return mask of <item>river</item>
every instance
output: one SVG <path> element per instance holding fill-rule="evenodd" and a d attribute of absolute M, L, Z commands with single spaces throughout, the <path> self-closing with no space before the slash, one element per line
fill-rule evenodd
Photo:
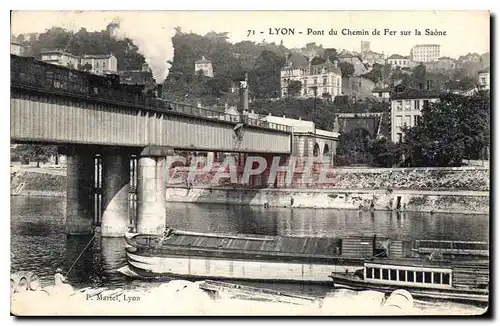
<path fill-rule="evenodd" d="M 422 213 L 368 212 L 316 209 L 265 208 L 261 207 L 182 203 L 167 203 L 167 224 L 174 228 L 201 232 L 252 233 L 271 235 L 308 235 L 338 237 L 357 234 L 384 236 L 402 239 L 425 239 L 489 241 L 489 217 L 485 215 L 435 214 Z M 35 271 L 40 277 L 43 285 L 52 283 L 55 268 L 60 267 L 67 272 L 92 237 L 88 236 L 65 236 L 65 198 L 12 196 L 11 201 L 11 271 Z M 128 288 L 152 286 L 149 282 L 127 279 L 115 270 L 125 264 L 124 240 L 120 238 L 106 238 L 93 242 L 70 271 L 68 278 L 76 287 L 90 284 L 89 275 L 97 275 L 102 279 L 105 285 Z M 322 294 L 331 290 L 324 286 L 301 286 L 290 290 L 311 294 Z"/>

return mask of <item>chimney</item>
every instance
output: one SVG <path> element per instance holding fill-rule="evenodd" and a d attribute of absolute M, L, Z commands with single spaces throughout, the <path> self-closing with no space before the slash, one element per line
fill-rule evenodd
<path fill-rule="evenodd" d="M 228 104 L 229 103 L 225 102 L 225 109 L 227 112 L 228 108 Z"/>
<path fill-rule="evenodd" d="M 140 69 L 144 72 L 148 72 L 150 71 L 149 69 L 149 65 L 147 63 L 143 63 L 142 65 L 142 69 Z"/>
<path fill-rule="evenodd" d="M 251 113 L 254 114 L 254 110 L 251 110 Z"/>
<path fill-rule="evenodd" d="M 202 106 L 201 102 L 198 102 L 197 105 L 198 108 L 202 108 Z"/>
<path fill-rule="evenodd" d="M 271 113 L 268 113 L 268 116 L 272 116 Z"/>
<path fill-rule="evenodd" d="M 281 117 L 286 118 L 286 116 L 284 115 Z"/>
<path fill-rule="evenodd" d="M 300 122 L 302 118 L 300 117 L 298 119 Z"/>
<path fill-rule="evenodd" d="M 338 67 L 338 61 L 337 60 L 333 60 L 335 61 L 333 62 L 335 67 Z"/>

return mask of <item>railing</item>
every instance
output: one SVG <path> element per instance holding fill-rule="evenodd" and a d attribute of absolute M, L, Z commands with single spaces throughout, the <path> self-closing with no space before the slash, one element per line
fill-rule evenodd
<path fill-rule="evenodd" d="M 235 115 L 162 99 L 135 94 L 113 88 L 111 79 L 104 77 L 92 76 L 97 80 L 95 85 L 89 82 L 90 74 L 80 71 L 45 63 L 28 58 L 11 56 L 11 84 L 28 87 L 32 89 L 43 90 L 72 96 L 98 99 L 104 102 L 116 104 L 122 104 L 152 110 L 166 112 L 172 112 L 209 119 L 225 121 L 233 123 L 245 123 L 251 126 L 288 132 L 292 132 L 292 126 L 273 123 L 240 115 Z"/>

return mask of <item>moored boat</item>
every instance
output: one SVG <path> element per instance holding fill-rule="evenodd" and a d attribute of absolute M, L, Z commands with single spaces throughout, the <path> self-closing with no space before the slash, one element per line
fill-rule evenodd
<path fill-rule="evenodd" d="M 416 258 L 404 258 L 398 259 L 386 258 L 368 260 L 364 262 L 363 267 L 354 272 L 341 273 L 333 272 L 331 276 L 335 287 L 357 290 L 374 290 L 389 293 L 397 289 L 404 289 L 410 292 L 414 298 L 428 300 L 441 300 L 481 304 L 487 304 L 489 297 L 489 264 L 487 260 L 456 261 L 444 260 L 432 261 L 428 259 Z"/>
<path fill-rule="evenodd" d="M 218 279 L 247 280 L 277 282 L 302 282 L 325 283 L 331 282 L 329 276 L 332 270 L 340 272 L 353 271 L 361 266 L 364 259 L 386 253 L 390 250 L 397 256 L 402 254 L 402 241 L 389 242 L 389 239 L 370 236 L 351 237 L 344 239 L 320 237 L 311 237 L 217 234 L 171 230 L 162 236 L 138 234 L 127 234 L 126 240 L 127 267 L 119 270 L 130 277 L 155 279 L 178 277 L 190 279 Z M 384 246 L 390 246 L 384 250 Z"/>
<path fill-rule="evenodd" d="M 292 236 L 270 236 L 254 234 L 226 234 L 204 233 L 168 229 L 163 235 L 129 234 L 125 235 L 126 243 L 127 266 L 122 267 L 119 271 L 130 277 L 137 278 L 158 279 L 167 278 L 239 280 L 279 282 L 324 283 L 331 282 L 330 276 L 332 272 L 340 273 L 353 272 L 361 267 L 366 259 L 376 257 L 401 258 L 419 254 L 414 250 L 415 242 L 398 240 L 371 235 L 340 238 Z"/>

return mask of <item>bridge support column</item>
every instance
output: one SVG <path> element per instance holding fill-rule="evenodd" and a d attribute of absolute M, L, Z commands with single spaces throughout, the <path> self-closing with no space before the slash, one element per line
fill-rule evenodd
<path fill-rule="evenodd" d="M 166 226 L 165 195 L 165 156 L 146 156 L 139 158 L 138 162 L 137 173 L 138 178 L 137 183 L 137 233 L 158 234 L 163 232 Z"/>
<path fill-rule="evenodd" d="M 128 213 L 129 199 L 130 177 L 130 158 L 127 152 L 118 149 L 113 151 L 110 150 L 103 153 L 102 160 L 102 178 L 103 200 L 103 210 L 101 228 L 101 233 L 103 237 L 121 237 L 128 231 L 129 217 Z"/>
<path fill-rule="evenodd" d="M 91 234 L 93 223 L 93 206 L 94 202 L 93 198 L 94 160 L 94 153 L 85 148 L 79 149 L 75 148 L 67 153 L 67 184 L 66 207 L 66 232 L 69 234 Z"/>

